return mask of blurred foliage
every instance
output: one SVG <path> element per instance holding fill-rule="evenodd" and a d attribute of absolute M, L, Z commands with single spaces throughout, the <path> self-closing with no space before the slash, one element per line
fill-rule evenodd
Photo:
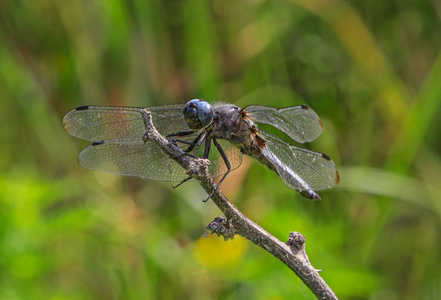
<path fill-rule="evenodd" d="M 0 0 L 0 190 L 0 299 L 314 299 L 307 288 L 280 262 L 241 237 L 227 243 L 216 237 L 202 238 L 204 226 L 221 213 L 212 203 L 202 203 L 205 194 L 196 182 L 190 182 L 173 191 L 170 184 L 126 178 L 83 170 L 76 163 L 76 155 L 86 144 L 64 134 L 61 124 L 63 114 L 78 105 L 93 104 L 146 106 L 187 101 L 194 98 L 225 101 L 241 106 L 256 102 L 277 107 L 307 104 L 319 114 L 325 126 L 324 134 L 307 147 L 327 153 L 337 164 L 341 174 L 339 188 L 321 192 L 322 202 L 310 202 L 284 186 L 282 180 L 259 164 L 246 159 L 222 186 L 222 190 L 247 215 L 281 240 L 287 239 L 290 230 L 305 234 L 307 252 L 312 262 L 341 299 L 441 299 L 441 141 L 440 105 L 441 99 L 441 3 L 435 0 L 350 1 L 334 0 L 251 1 L 149 0 L 42 1 Z"/>

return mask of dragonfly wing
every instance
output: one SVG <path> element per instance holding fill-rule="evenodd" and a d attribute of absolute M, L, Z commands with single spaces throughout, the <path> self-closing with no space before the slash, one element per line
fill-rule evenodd
<path fill-rule="evenodd" d="M 79 164 L 83 167 L 87 169 L 108 173 L 120 175 L 142 177 L 140 178 L 162 181 L 181 181 L 189 176 L 184 173 L 185 170 L 178 163 L 171 159 L 157 146 L 151 142 L 144 143 L 141 138 L 128 138 L 124 139 L 107 140 L 93 143 L 81 151 L 78 157 Z"/>
<path fill-rule="evenodd" d="M 151 142 L 145 142 L 139 137 L 135 138 L 115 139 L 95 142 L 82 150 L 78 157 L 78 160 L 81 166 L 88 169 L 112 174 L 139 177 L 146 179 L 161 181 L 181 181 L 188 177 L 183 167 L 173 160 L 168 157 L 158 146 Z M 209 154 L 210 166 L 209 165 L 210 174 L 214 177 L 220 176 L 226 173 L 227 169 L 222 157 L 216 147 L 212 146 Z M 238 168 L 242 160 L 241 154 L 237 147 L 227 141 L 219 140 L 218 142 L 222 147 L 231 165 L 231 170 Z M 181 141 L 193 142 L 197 136 L 198 132 L 190 135 L 179 137 Z M 197 147 L 190 153 L 203 158 L 204 147 L 202 145 Z"/>
<path fill-rule="evenodd" d="M 210 160 L 210 165 L 209 167 L 210 173 L 213 177 L 217 177 L 225 174 L 228 170 L 224 161 L 222 157 L 217 148 L 213 145 L 211 145 L 210 151 L 208 159 Z M 238 148 L 230 142 L 226 140 L 217 140 L 226 155 L 231 167 L 231 171 L 234 170 L 240 166 L 242 161 L 242 155 Z M 204 147 L 204 143 L 200 146 L 195 148 L 191 153 L 200 157 L 203 157 Z"/>
<path fill-rule="evenodd" d="M 141 137 L 145 130 L 145 126 L 141 114 L 142 107 L 104 106 L 81 106 L 70 111 L 63 117 L 63 124 L 65 131 L 76 137 L 90 141 L 95 141 L 113 139 L 122 139 L 132 137 Z M 182 113 L 185 104 L 177 104 L 173 105 L 165 105 L 145 108 L 152 113 L 152 119 L 153 123 L 159 132 L 163 135 L 189 130 Z"/>
<path fill-rule="evenodd" d="M 141 137 L 145 131 L 145 127 L 141 113 L 142 107 L 104 106 L 83 106 L 72 110 L 63 117 L 63 126 L 69 134 L 82 139 L 94 142 L 80 153 L 78 158 L 80 165 L 87 169 L 121 175 L 132 176 L 161 181 L 180 181 L 186 178 L 184 170 L 179 164 L 172 160 L 155 145 L 149 142 L 144 143 Z M 146 107 L 152 114 L 152 120 L 159 133 L 165 135 L 189 130 L 182 113 L 185 104 Z M 209 156 L 210 164 L 209 168 L 213 178 L 225 174 L 227 170 L 225 163 L 216 147 L 212 146 Z M 228 141 L 219 141 L 230 163 L 232 171 L 241 165 L 241 152 Z M 188 142 L 193 142 L 199 133 L 195 133 L 185 136 L 179 136 L 178 139 Z M 195 148 L 190 154 L 203 157 L 204 145 Z"/>
<path fill-rule="evenodd" d="M 260 129 L 258 135 L 265 140 L 265 147 L 261 150 L 264 156 L 275 168 L 277 172 L 284 182 L 289 188 L 297 190 L 301 192 L 313 190 L 321 190 L 333 187 L 339 182 L 339 174 L 333 162 L 327 155 L 320 153 L 311 151 L 293 146 L 284 142 L 277 137 Z"/>
<path fill-rule="evenodd" d="M 276 108 L 259 105 L 252 105 L 244 108 L 243 110 L 249 118 L 258 123 L 262 123 L 271 125 L 275 127 L 290 136 L 294 140 L 300 143 L 310 142 L 316 139 L 321 133 L 323 128 L 322 123 L 317 114 L 311 109 L 303 105 L 277 109 Z"/>

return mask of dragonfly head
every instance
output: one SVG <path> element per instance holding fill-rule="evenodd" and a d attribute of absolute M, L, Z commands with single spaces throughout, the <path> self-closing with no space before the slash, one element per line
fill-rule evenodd
<path fill-rule="evenodd" d="M 210 125 L 212 121 L 214 116 L 214 112 L 212 106 L 208 102 L 198 99 L 194 99 L 189 101 L 184 108 L 183 112 L 185 120 L 188 126 L 192 129 L 200 129 Z"/>

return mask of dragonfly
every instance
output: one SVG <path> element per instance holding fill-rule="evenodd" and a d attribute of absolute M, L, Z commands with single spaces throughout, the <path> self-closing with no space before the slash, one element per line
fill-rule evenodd
<path fill-rule="evenodd" d="M 160 134 L 184 146 L 184 153 L 190 156 L 204 158 L 210 161 L 209 170 L 212 177 L 221 177 L 214 192 L 230 172 L 238 168 L 241 164 L 243 154 L 252 157 L 276 173 L 283 181 L 288 188 L 298 191 L 304 198 L 320 200 L 320 196 L 315 191 L 331 188 L 339 183 L 339 174 L 333 161 L 326 154 L 312 151 L 290 144 L 273 134 L 258 127 L 258 124 L 267 124 L 286 134 L 293 140 L 299 143 L 311 142 L 319 136 L 323 129 L 322 122 L 314 111 L 305 105 L 277 108 L 260 105 L 250 105 L 243 108 L 230 104 L 218 102 L 212 104 L 200 99 L 194 99 L 186 103 L 147 107 L 111 106 L 99 106 L 91 105 L 78 107 L 68 112 L 63 119 L 63 126 L 66 132 L 75 137 L 92 142 L 78 154 L 78 162 L 83 168 L 108 173 L 160 181 L 181 182 L 179 185 L 192 178 L 181 165 L 172 159 L 155 144 L 144 137 L 146 125 L 142 118 L 145 111 L 150 112 L 153 124 Z"/>

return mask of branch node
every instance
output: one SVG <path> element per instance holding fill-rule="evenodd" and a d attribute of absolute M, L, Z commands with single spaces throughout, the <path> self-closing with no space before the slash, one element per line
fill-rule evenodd
<path fill-rule="evenodd" d="M 205 231 L 204 237 L 208 237 L 208 234 L 212 234 L 214 233 L 218 235 L 216 236 L 223 236 L 225 241 L 227 241 L 230 239 L 234 239 L 235 231 L 232 222 L 223 217 L 217 217 L 205 227 L 206 233 Z"/>
<path fill-rule="evenodd" d="M 306 241 L 304 236 L 301 233 L 297 232 L 290 232 L 289 237 L 288 235 L 288 240 L 286 243 L 286 245 L 290 246 L 291 248 L 296 247 L 294 248 L 300 249 L 305 246 L 304 245 L 305 241 Z"/>

